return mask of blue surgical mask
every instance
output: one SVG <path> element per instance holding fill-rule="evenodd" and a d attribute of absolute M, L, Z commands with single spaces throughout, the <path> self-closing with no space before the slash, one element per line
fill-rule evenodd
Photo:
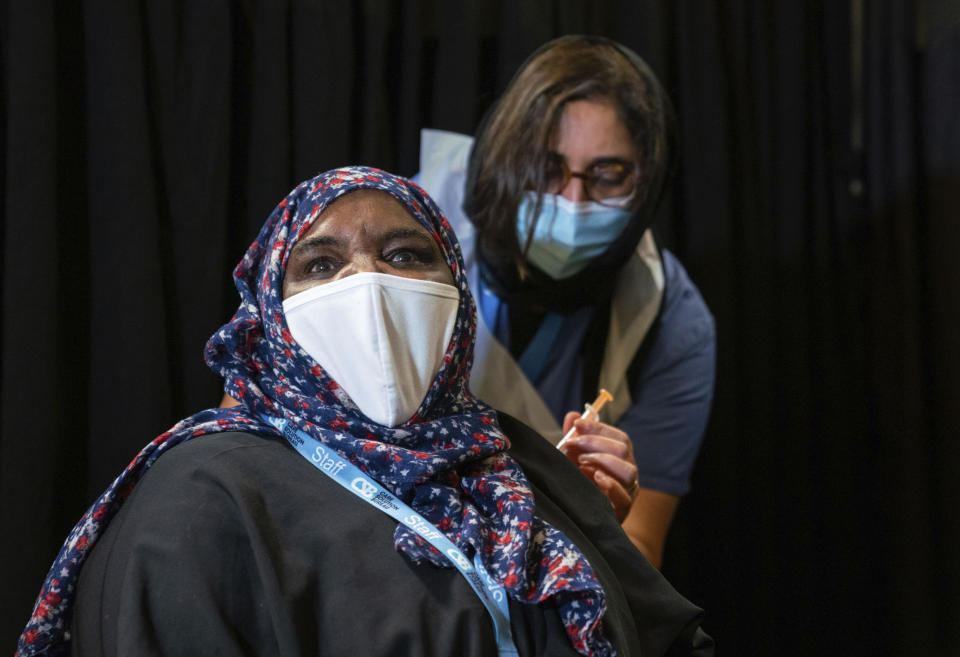
<path fill-rule="evenodd" d="M 592 201 L 572 202 L 561 196 L 545 194 L 530 246 L 527 255 L 528 260 L 555 280 L 566 278 L 583 270 L 592 260 L 605 251 L 630 222 L 631 214 L 629 208 L 611 208 Z M 525 244 L 536 198 L 535 192 L 527 192 L 518 207 L 517 234 L 521 246 Z"/>

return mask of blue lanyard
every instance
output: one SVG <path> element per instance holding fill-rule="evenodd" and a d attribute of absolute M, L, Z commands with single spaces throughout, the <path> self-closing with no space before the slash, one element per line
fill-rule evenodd
<path fill-rule="evenodd" d="M 520 357 L 517 363 L 530 382 L 535 385 L 544 369 L 554 355 L 554 344 L 565 321 L 563 316 L 549 311 L 544 317 L 536 333 Z M 509 350 L 510 334 L 508 309 L 495 293 L 487 287 L 481 274 L 477 277 L 479 293 L 477 296 L 483 318 L 490 332 Z"/>
<path fill-rule="evenodd" d="M 519 655 L 512 639 L 507 597 L 504 588 L 487 573 L 477 552 L 472 564 L 454 544 L 437 528 L 387 490 L 333 450 L 295 427 L 286 419 L 261 415 L 262 419 L 277 429 L 298 452 L 318 469 L 346 489 L 411 529 L 447 557 L 466 579 L 491 615 L 495 630 L 499 656 L 511 657 Z"/>

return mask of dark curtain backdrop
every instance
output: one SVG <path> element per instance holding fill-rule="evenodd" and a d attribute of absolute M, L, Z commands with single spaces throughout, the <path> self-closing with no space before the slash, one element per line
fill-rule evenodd
<path fill-rule="evenodd" d="M 960 655 L 960 335 L 960 9 L 957 2 L 908 0 L 664 2 L 324 1 L 101 1 L 7 0 L 2 23 L 2 251 L 0 506 L 2 511 L 0 636 L 11 651 L 47 568 L 72 523 L 142 445 L 180 418 L 219 400 L 219 382 L 202 364 L 201 346 L 237 305 L 229 273 L 275 203 L 300 180 L 337 165 L 362 162 L 409 175 L 417 171 L 419 128 L 431 126 L 470 133 L 526 55 L 545 40 L 564 33 L 600 33 L 616 38 L 645 56 L 667 86 L 678 108 L 682 158 L 676 184 L 659 221 L 660 238 L 680 255 L 715 313 L 720 338 L 714 412 L 695 474 L 670 536 L 664 571 L 681 591 L 707 610 L 705 625 L 726 655 Z"/>

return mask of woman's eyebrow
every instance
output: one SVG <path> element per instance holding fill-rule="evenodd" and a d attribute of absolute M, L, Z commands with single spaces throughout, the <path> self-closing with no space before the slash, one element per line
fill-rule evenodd
<path fill-rule="evenodd" d="M 328 247 L 341 248 L 346 245 L 347 240 L 329 235 L 322 235 L 307 238 L 299 242 L 294 246 L 293 253 Z M 433 244 L 434 240 L 430 236 L 428 232 L 424 229 L 399 228 L 384 232 L 380 237 L 383 242 L 406 239 L 414 239 L 425 244 Z"/>
<path fill-rule="evenodd" d="M 336 246 L 340 246 L 344 244 L 345 241 L 333 236 L 312 236 L 297 243 L 294 248 L 294 252 L 322 247 Z"/>
<path fill-rule="evenodd" d="M 614 163 L 627 164 L 631 164 L 631 159 L 628 157 L 617 155 L 601 155 L 591 159 L 589 165 Z M 566 156 L 556 151 L 551 150 L 546 153 L 550 156 L 566 162 Z"/>
<path fill-rule="evenodd" d="M 601 156 L 591 160 L 591 165 L 602 164 L 624 164 L 628 165 L 632 163 L 630 159 L 618 156 Z"/>
<path fill-rule="evenodd" d="M 402 228 L 404 229 L 396 229 L 385 232 L 382 237 L 386 241 L 401 239 L 413 238 L 425 242 L 434 243 L 426 229 L 415 230 L 417 229 Z"/>

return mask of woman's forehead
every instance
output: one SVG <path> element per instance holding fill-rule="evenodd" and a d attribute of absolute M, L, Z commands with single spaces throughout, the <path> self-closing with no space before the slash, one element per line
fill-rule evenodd
<path fill-rule="evenodd" d="M 301 238 L 309 237 L 326 232 L 335 228 L 339 231 L 359 231 L 376 226 L 393 226 L 431 233 L 401 202 L 388 192 L 375 189 L 360 189 L 340 196 L 329 204 L 317 215 Z"/>

